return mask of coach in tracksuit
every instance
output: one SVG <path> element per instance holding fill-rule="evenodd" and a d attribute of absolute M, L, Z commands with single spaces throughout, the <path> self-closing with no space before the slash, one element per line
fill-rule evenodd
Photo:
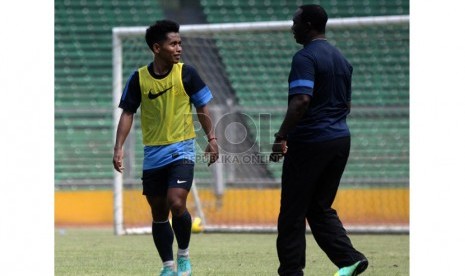
<path fill-rule="evenodd" d="M 306 242 L 305 236 L 307 220 L 314 237 L 320 247 L 339 269 L 335 275 L 356 275 L 364 271 L 368 265 L 366 257 L 354 248 L 335 210 L 331 207 L 336 195 L 340 181 L 348 159 L 350 148 L 350 132 L 345 120 L 350 111 L 351 101 L 351 86 L 352 66 L 340 52 L 325 39 L 325 28 L 328 17 L 323 8 L 317 5 L 305 5 L 299 7 L 294 15 L 292 29 L 296 42 L 303 45 L 303 49 L 299 50 L 294 56 L 288 81 L 289 85 L 288 107 L 285 119 L 276 135 L 270 160 L 277 161 L 284 155 L 282 178 L 281 204 L 278 222 L 277 252 L 280 263 L 278 271 L 279 275 L 304 275 Z"/>

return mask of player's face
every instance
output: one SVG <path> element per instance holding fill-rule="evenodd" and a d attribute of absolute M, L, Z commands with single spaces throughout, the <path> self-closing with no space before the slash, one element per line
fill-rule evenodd
<path fill-rule="evenodd" d="M 172 63 L 174 64 L 179 62 L 180 60 L 182 49 L 181 42 L 181 38 L 179 33 L 172 32 L 167 34 L 167 37 L 165 41 L 163 41 L 158 49 L 158 53 L 157 53 L 159 57 L 168 63 Z"/>
<path fill-rule="evenodd" d="M 306 41 L 307 37 L 307 33 L 306 33 L 308 29 L 306 24 L 302 22 L 302 9 L 298 8 L 293 17 L 293 24 L 292 28 L 291 28 L 294 35 L 294 37 L 297 43 L 302 44 Z"/>

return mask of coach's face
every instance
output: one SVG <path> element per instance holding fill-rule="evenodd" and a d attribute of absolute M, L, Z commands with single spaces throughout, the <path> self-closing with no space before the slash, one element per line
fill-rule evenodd
<path fill-rule="evenodd" d="M 308 35 L 309 27 L 307 23 L 303 22 L 302 17 L 302 9 L 298 8 L 293 17 L 293 24 L 292 28 L 291 28 L 294 35 L 296 42 L 300 44 L 304 44 L 308 39 Z"/>
<path fill-rule="evenodd" d="M 157 57 L 161 59 L 167 63 L 172 63 L 174 64 L 179 62 L 180 60 L 182 49 L 181 42 L 182 44 L 181 38 L 179 33 L 172 32 L 167 34 L 165 40 L 159 44 L 155 44 L 154 51 Z"/>

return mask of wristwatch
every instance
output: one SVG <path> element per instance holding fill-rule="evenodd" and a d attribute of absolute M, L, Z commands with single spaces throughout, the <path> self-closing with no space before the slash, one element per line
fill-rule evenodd
<path fill-rule="evenodd" d="M 274 134 L 275 140 L 277 142 L 281 142 L 283 140 L 287 140 L 286 137 L 285 137 L 278 132 Z"/>

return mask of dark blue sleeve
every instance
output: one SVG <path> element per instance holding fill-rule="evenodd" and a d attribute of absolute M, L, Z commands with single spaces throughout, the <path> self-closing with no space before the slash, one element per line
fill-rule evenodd
<path fill-rule="evenodd" d="M 289 77 L 289 95 L 302 94 L 307 94 L 313 97 L 313 92 L 315 76 L 315 70 L 314 65 L 311 58 L 302 54 L 299 51 L 293 58 L 292 62 L 291 71 Z"/>
<path fill-rule="evenodd" d="M 351 64 L 348 64 L 350 74 L 348 82 L 348 83 L 347 99 L 350 103 L 352 99 L 352 92 L 351 88 L 352 86 L 351 79 L 353 72 L 353 68 Z"/>
<path fill-rule="evenodd" d="M 139 79 L 139 75 L 137 69 L 129 78 L 124 89 L 120 102 L 119 107 L 128 112 L 135 113 L 139 107 L 141 102 L 141 96 Z"/>
<path fill-rule="evenodd" d="M 207 104 L 213 97 L 209 89 L 200 77 L 194 67 L 185 64 L 183 65 L 182 74 L 183 84 L 186 91 L 195 107 L 201 107 Z"/>

